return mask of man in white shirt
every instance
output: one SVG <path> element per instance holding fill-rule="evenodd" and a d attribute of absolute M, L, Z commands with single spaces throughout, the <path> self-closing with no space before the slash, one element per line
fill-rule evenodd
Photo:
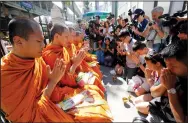
<path fill-rule="evenodd" d="M 140 68 L 145 74 L 145 66 L 144 68 L 145 61 L 144 57 L 149 55 L 153 55 L 154 53 L 155 52 L 151 49 L 146 47 L 146 44 L 142 42 L 135 42 L 133 45 L 133 51 L 135 52 L 135 56 L 134 56 L 133 60 L 137 65 L 138 63 Z M 141 95 L 146 92 L 149 92 L 150 91 L 150 87 L 149 85 L 146 81 L 135 91 L 136 95 Z"/>
<path fill-rule="evenodd" d="M 125 77 L 128 82 L 128 78 L 129 79 L 133 78 L 131 77 L 135 75 L 137 69 L 136 65 L 137 66 L 133 60 L 132 61 L 132 57 L 134 54 L 132 48 L 133 44 L 137 41 L 135 40 L 131 37 L 130 36 L 129 32 L 127 30 L 126 32 L 122 32 L 119 37 L 121 41 L 123 41 L 125 45 L 125 50 L 124 54 L 126 55 L 126 60 L 125 73 Z"/>

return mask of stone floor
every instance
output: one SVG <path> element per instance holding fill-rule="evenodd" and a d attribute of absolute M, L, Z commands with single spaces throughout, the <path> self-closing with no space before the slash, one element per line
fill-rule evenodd
<path fill-rule="evenodd" d="M 130 93 L 126 91 L 127 85 L 126 81 L 123 78 L 119 77 L 118 78 L 118 79 L 115 83 L 112 79 L 112 74 L 111 76 L 110 71 L 113 69 L 108 67 L 102 66 L 101 65 L 101 70 L 103 73 L 103 80 L 104 86 L 105 86 L 107 90 L 107 95 L 106 93 L 108 103 L 111 109 L 112 114 L 114 117 L 114 122 L 132 122 L 133 118 L 137 116 L 144 116 L 140 114 L 139 114 L 136 109 L 133 103 L 133 99 L 135 98 L 135 95 Z M 131 95 L 131 100 L 125 104 L 122 99 L 124 97 L 129 97 L 127 96 Z"/>

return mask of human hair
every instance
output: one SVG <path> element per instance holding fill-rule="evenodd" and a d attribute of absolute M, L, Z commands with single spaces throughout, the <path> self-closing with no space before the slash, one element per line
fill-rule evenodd
<path fill-rule="evenodd" d="M 97 17 L 100 21 L 100 16 L 98 15 L 96 16 L 94 17 Z"/>
<path fill-rule="evenodd" d="M 50 33 L 52 41 L 54 40 L 54 37 L 56 33 L 60 35 L 67 29 L 68 29 L 66 26 L 61 24 L 55 23 L 52 27 L 50 31 Z"/>
<path fill-rule="evenodd" d="M 116 16 L 112 13 L 110 13 L 110 17 L 113 18 Z"/>
<path fill-rule="evenodd" d="M 132 49 L 133 47 L 133 51 L 142 50 L 145 48 L 146 48 L 146 44 L 138 41 L 134 43 Z"/>
<path fill-rule="evenodd" d="M 109 40 L 110 42 L 110 38 L 109 37 L 105 37 L 104 41 Z"/>
<path fill-rule="evenodd" d="M 126 24 L 128 22 L 128 18 L 126 18 L 122 20 L 125 21 Z"/>
<path fill-rule="evenodd" d="M 119 35 L 119 38 L 130 36 L 130 33 L 127 31 L 123 32 Z"/>
<path fill-rule="evenodd" d="M 181 23 L 179 30 L 179 33 L 183 33 L 188 34 L 188 28 L 187 21 L 182 21 L 182 25 Z"/>
<path fill-rule="evenodd" d="M 122 29 L 122 27 L 123 26 L 119 25 L 117 26 L 116 26 L 115 30 L 119 29 L 117 28 Z"/>
<path fill-rule="evenodd" d="M 185 40 L 177 40 L 170 44 L 162 50 L 160 54 L 162 55 L 164 59 L 173 58 L 174 58 L 178 61 L 184 63 L 186 66 L 188 62 L 187 53 L 187 41 Z"/>
<path fill-rule="evenodd" d="M 151 13 L 156 12 L 162 12 L 163 13 L 164 12 L 164 8 L 160 6 L 158 6 L 154 8 L 153 9 L 151 12 Z"/>
<path fill-rule="evenodd" d="M 108 28 L 106 26 L 106 22 L 109 26 L 111 24 L 107 21 L 105 21 L 104 24 L 104 28 Z"/>
<path fill-rule="evenodd" d="M 71 26 L 68 27 L 70 34 L 74 29 L 75 31 L 75 28 Z"/>
<path fill-rule="evenodd" d="M 33 33 L 37 26 L 39 26 L 39 25 L 34 19 L 23 17 L 17 17 L 19 18 L 15 18 L 10 21 L 8 25 L 9 35 L 9 39 L 11 44 L 14 45 L 14 41 L 13 40 L 14 36 L 18 36 L 25 39 L 26 40 L 28 40 L 29 35 Z"/>
<path fill-rule="evenodd" d="M 145 56 L 145 60 L 147 61 L 151 61 L 154 65 L 155 64 L 158 62 L 164 67 L 166 67 L 165 61 L 164 60 L 162 56 L 163 55 L 156 53 L 158 54 L 150 55 Z"/>

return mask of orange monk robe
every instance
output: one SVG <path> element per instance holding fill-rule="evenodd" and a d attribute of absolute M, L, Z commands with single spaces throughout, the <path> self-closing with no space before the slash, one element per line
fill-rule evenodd
<path fill-rule="evenodd" d="M 113 116 L 112 115 L 109 107 L 107 103 L 97 92 L 98 91 L 92 90 L 88 90 L 90 94 L 88 95 L 89 97 L 94 99 L 95 101 L 92 103 L 88 103 L 93 105 L 89 106 L 90 105 L 82 106 L 84 105 L 82 103 L 77 105 L 78 106 L 82 105 L 81 107 L 75 107 L 67 111 L 67 113 L 74 116 L 74 120 L 80 122 L 111 122 L 113 120 Z M 64 99 L 68 99 L 68 98 L 73 96 L 75 94 L 69 94 L 64 97 Z M 77 89 L 75 92 L 76 93 L 80 93 L 82 90 Z M 102 102 L 102 104 L 97 104 L 94 102 Z"/>
<path fill-rule="evenodd" d="M 84 72 L 89 72 L 90 71 L 94 73 L 97 78 L 95 78 L 99 80 L 96 82 L 96 86 L 97 84 L 99 88 L 103 88 L 103 86 L 101 82 L 102 76 L 102 74 L 99 67 L 99 70 L 97 66 L 95 67 L 90 67 L 88 63 L 84 60 L 83 61 L 80 66 L 81 71 Z M 78 50 L 76 48 L 74 44 L 71 44 L 71 48 L 69 48 L 67 49 L 70 55 L 71 58 L 73 55 L 73 54 L 77 54 Z"/>
<path fill-rule="evenodd" d="M 11 53 L 10 53 L 1 59 L 1 109 L 7 114 L 6 118 L 11 121 L 16 122 L 74 122 L 73 118 L 58 107 L 47 97 L 42 96 L 42 90 L 46 87 L 48 80 L 46 76 L 46 65 L 42 59 L 43 58 L 38 58 L 29 60 L 25 60 L 18 57 Z"/>
<path fill-rule="evenodd" d="M 70 68 L 72 64 L 70 60 L 70 58 L 69 53 L 70 52 L 71 55 L 71 53 L 70 51 L 68 52 L 66 48 L 64 47 L 59 46 L 51 44 L 49 44 L 43 51 L 42 56 L 44 60 L 46 63 L 46 64 L 50 65 L 50 66 L 52 70 L 56 59 L 58 58 L 62 58 L 68 63 L 66 69 L 66 75 L 63 76 L 61 80 L 61 84 L 64 86 L 75 87 L 79 86 L 78 85 L 76 81 L 76 79 L 78 75 L 79 72 L 84 72 L 92 71 L 91 68 L 89 69 L 88 65 L 85 70 L 85 66 L 84 65 L 84 70 L 86 71 L 82 71 L 83 66 L 81 64 L 76 70 L 75 74 L 73 75 L 69 73 L 70 69 Z M 94 86 L 84 86 L 84 88 L 88 88 L 93 89 L 98 91 L 103 98 L 104 96 L 105 89 L 101 82 L 98 78 L 97 76 L 96 79 L 94 83 L 94 85 L 96 85 L 100 88 L 99 90 Z M 87 69 L 87 71 L 86 70 Z"/>
<path fill-rule="evenodd" d="M 92 60 L 95 59 L 95 56 L 88 53 L 87 52 L 85 59 L 84 60 L 85 62 L 82 62 L 82 66 L 88 66 L 89 68 L 90 66 L 87 65 L 89 64 L 87 62 L 95 62 L 98 59 L 94 60 L 94 61 Z M 96 66 L 90 67 L 92 68 L 92 69 L 96 74 L 97 72 L 97 75 L 101 80 L 103 76 L 100 70 L 100 66 L 97 64 Z M 76 45 L 72 43 L 71 46 L 72 54 L 76 54 L 80 49 L 80 47 L 79 49 L 77 45 L 76 47 Z"/>
<path fill-rule="evenodd" d="M 11 53 L 1 59 L 1 75 L 2 80 L 1 85 L 1 107 L 3 111 L 7 114 L 6 118 L 11 121 L 16 122 L 79 122 L 77 121 L 84 122 L 88 121 L 93 122 L 110 122 L 113 120 L 111 115 L 109 115 L 110 110 L 108 104 L 102 98 L 97 91 L 93 90 L 89 90 L 91 94 L 95 100 L 99 100 L 104 102 L 102 105 L 88 106 L 83 110 L 83 108 L 75 111 L 71 110 L 66 113 L 55 104 L 47 97 L 42 96 L 42 92 L 48 83 L 48 79 L 46 75 L 46 65 L 42 59 L 38 58 L 31 60 L 25 60 L 21 59 Z M 82 89 L 76 89 L 66 88 L 63 92 L 67 91 L 67 94 L 62 98 L 66 99 L 73 96 L 82 91 Z M 58 96 L 62 92 L 64 88 L 56 88 L 55 92 Z"/>
<path fill-rule="evenodd" d="M 63 96 L 59 95 L 61 94 L 61 87 L 55 88 L 57 89 L 53 91 L 52 97 L 56 97 L 54 96 L 57 95 L 56 102 L 56 103 L 69 98 L 79 93 L 84 90 L 88 90 L 91 94 L 93 96 L 94 100 L 96 100 L 104 102 L 104 103 L 100 105 L 88 106 L 80 108 L 75 108 L 68 111 L 66 112 L 69 114 L 73 116 L 75 121 L 80 122 L 111 122 L 113 119 L 111 115 L 111 113 L 109 107 L 107 103 L 104 99 L 104 94 L 97 86 L 93 85 L 85 85 L 84 88 L 75 88 L 73 92 L 72 90 L 71 93 L 67 93 L 67 94 Z M 56 46 L 51 44 L 47 46 L 48 50 L 46 49 L 45 49 L 43 53 L 43 57 L 44 59 L 48 58 L 52 59 L 50 58 L 54 58 L 50 56 L 53 55 L 54 55 L 51 50 L 57 54 L 60 50 L 64 49 L 64 51 L 63 53 L 67 53 L 66 52 L 65 48 L 63 48 L 59 46 Z M 48 52 L 47 51 L 52 53 L 49 54 L 47 55 L 46 53 Z M 66 82 L 65 84 L 62 78 L 62 81 L 60 81 L 64 83 L 65 86 Z M 51 60 L 49 66 L 52 62 L 52 65 L 55 61 L 53 63 Z M 59 53 L 59 56 L 64 55 L 61 53 L 61 55 Z M 76 79 L 71 80 L 74 81 L 76 84 L 75 80 Z M 63 57 L 65 61 L 67 59 Z M 60 57 L 56 56 L 59 58 L 62 58 Z M 56 94 L 57 92 L 58 94 L 58 95 Z M 65 56 L 67 56 L 66 54 Z M 69 82 L 68 80 L 67 82 Z"/>

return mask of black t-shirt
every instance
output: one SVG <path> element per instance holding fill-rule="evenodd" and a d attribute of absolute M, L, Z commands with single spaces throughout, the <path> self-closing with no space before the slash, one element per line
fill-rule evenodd
<path fill-rule="evenodd" d="M 178 77 L 178 81 L 176 87 L 176 89 L 179 95 L 180 99 L 180 103 L 181 105 L 185 116 L 187 116 L 187 76 L 186 78 Z"/>
<path fill-rule="evenodd" d="M 110 56 L 108 55 L 112 56 L 115 54 L 113 54 L 109 51 L 108 50 L 105 52 L 104 53 L 105 56 Z M 110 46 L 109 44 L 109 48 L 110 50 L 114 49 L 111 44 Z M 105 45 L 105 51 L 107 49 L 107 45 Z"/>

